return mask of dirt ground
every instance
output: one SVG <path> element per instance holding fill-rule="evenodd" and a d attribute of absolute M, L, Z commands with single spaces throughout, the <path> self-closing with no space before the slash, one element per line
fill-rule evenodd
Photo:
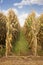
<path fill-rule="evenodd" d="M 32 56 L 8 56 L 10 57 L 5 58 L 7 57 L 0 58 L 0 65 L 43 65 L 43 56 L 36 56 L 38 57 Z"/>

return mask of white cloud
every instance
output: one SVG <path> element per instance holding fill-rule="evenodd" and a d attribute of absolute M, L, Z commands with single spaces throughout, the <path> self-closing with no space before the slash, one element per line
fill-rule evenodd
<path fill-rule="evenodd" d="M 18 8 L 21 8 L 25 5 L 29 5 L 34 4 L 43 5 L 43 0 L 23 0 L 19 3 L 14 3 L 14 6 L 18 6 Z"/>
<path fill-rule="evenodd" d="M 34 4 L 43 5 L 43 0 L 31 0 L 31 3 Z"/>
<path fill-rule="evenodd" d="M 19 21 L 21 27 L 24 25 L 26 17 L 27 17 L 28 13 L 23 13 L 18 17 Z"/>
<path fill-rule="evenodd" d="M 25 4 L 26 5 L 30 4 L 30 0 L 23 0 L 19 3 L 14 3 L 14 6 L 18 6 L 18 8 L 22 8 Z"/>
<path fill-rule="evenodd" d="M 3 15 L 7 15 L 8 11 L 9 10 L 3 10 L 1 11 L 5 14 Z"/>
<path fill-rule="evenodd" d="M 35 13 L 36 13 L 36 17 L 39 17 L 41 15 L 36 12 Z"/>
<path fill-rule="evenodd" d="M 24 6 L 20 5 L 22 6 L 18 6 L 18 8 L 22 8 Z"/>

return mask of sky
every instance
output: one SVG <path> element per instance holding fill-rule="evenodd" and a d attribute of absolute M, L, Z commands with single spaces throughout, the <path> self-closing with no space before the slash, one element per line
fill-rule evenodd
<path fill-rule="evenodd" d="M 34 10 L 35 11 L 37 16 L 39 16 L 42 12 L 43 14 L 43 0 L 0 0 L 0 11 L 1 11 L 5 12 L 3 13 L 6 14 L 9 8 L 12 8 L 15 12 L 19 19 L 19 22 L 21 26 L 23 26 L 26 18 L 28 17 L 26 16 Z"/>

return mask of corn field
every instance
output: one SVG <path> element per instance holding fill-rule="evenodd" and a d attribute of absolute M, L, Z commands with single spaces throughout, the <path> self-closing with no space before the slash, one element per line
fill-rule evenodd
<path fill-rule="evenodd" d="M 0 50 L 5 47 L 5 53 L 6 57 L 11 54 L 12 54 L 11 51 L 12 53 L 13 44 L 17 44 L 16 43 L 19 37 L 20 33 L 21 30 L 19 29 L 21 29 L 18 18 L 17 17 L 15 13 L 11 8 L 10 10 L 9 8 L 8 13 L 6 17 L 1 11 L 0 14 Z M 37 56 L 38 55 L 38 51 L 43 50 L 43 14 L 42 14 L 38 17 L 36 17 L 35 12 L 31 12 L 33 13 L 29 14 L 25 21 L 25 23 L 22 29 L 23 31 L 21 32 L 23 32 L 27 42 L 28 42 L 28 46 L 31 50 L 34 56 Z M 29 51 L 28 50 L 28 52 L 29 52 Z"/>

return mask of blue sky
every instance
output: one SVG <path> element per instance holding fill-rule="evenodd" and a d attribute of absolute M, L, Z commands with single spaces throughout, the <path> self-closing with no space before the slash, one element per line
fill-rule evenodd
<path fill-rule="evenodd" d="M 24 21 L 24 20 L 27 16 L 32 10 L 36 11 L 37 15 L 41 14 L 42 12 L 43 14 L 43 0 L 0 0 L 0 9 L 1 11 L 5 11 L 6 12 L 9 8 L 13 8 L 15 10 L 15 14 L 16 12 L 19 18 L 19 21 L 23 23 L 22 21 Z M 21 18 L 22 18 L 22 19 L 21 20 Z"/>

